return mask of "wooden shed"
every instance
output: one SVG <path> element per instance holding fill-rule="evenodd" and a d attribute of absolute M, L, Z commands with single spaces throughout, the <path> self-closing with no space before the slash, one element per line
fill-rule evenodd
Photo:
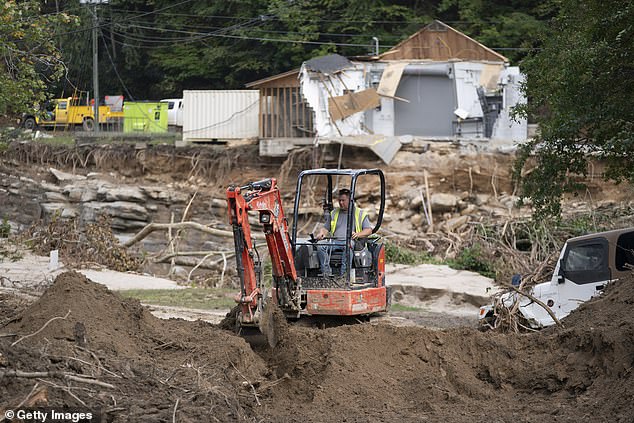
<path fill-rule="evenodd" d="M 297 69 L 246 84 L 249 89 L 258 89 L 260 93 L 259 120 L 259 130 L 260 138 L 305 138 L 314 136 L 313 121 L 313 111 L 303 97 L 301 93 L 299 79 L 298 81 L 299 70 Z"/>
<path fill-rule="evenodd" d="M 494 51 L 466 35 L 439 21 L 435 20 L 391 49 L 379 56 L 379 60 L 420 60 L 443 61 L 454 60 L 504 62 L 510 62 L 506 57 Z"/>

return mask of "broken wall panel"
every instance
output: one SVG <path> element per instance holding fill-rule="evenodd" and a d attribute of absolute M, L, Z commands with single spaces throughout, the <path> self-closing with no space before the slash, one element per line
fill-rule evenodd
<path fill-rule="evenodd" d="M 335 121 L 340 120 L 357 113 L 367 110 L 374 109 L 380 105 L 380 100 L 379 96 L 374 88 L 370 88 L 359 92 L 348 93 L 342 96 L 330 97 L 328 100 L 330 117 Z"/>
<path fill-rule="evenodd" d="M 383 72 L 379 85 L 377 89 L 378 94 L 383 96 L 394 97 L 396 93 L 399 84 L 404 70 L 408 63 L 406 62 L 398 62 L 394 63 L 388 63 L 387 68 Z"/>

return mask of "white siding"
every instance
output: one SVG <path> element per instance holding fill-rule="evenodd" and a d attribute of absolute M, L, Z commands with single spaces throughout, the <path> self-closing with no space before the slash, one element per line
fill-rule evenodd
<path fill-rule="evenodd" d="M 183 141 L 200 141 L 216 139 L 237 139 L 257 137 L 259 132 L 259 90 L 184 90 L 183 95 Z"/>
<path fill-rule="evenodd" d="M 526 103 L 526 98 L 520 88 L 525 80 L 525 76 L 520 71 L 518 67 L 509 67 L 502 72 L 499 80 L 499 84 L 503 89 L 503 108 L 494 126 L 492 136 L 493 140 L 503 141 L 515 143 L 519 143 L 527 140 L 528 136 L 528 127 L 526 118 L 513 117 L 511 114 L 514 107 Z"/>

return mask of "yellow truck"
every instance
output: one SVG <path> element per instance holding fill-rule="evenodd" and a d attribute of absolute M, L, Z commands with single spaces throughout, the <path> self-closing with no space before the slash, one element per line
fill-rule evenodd
<path fill-rule="evenodd" d="M 20 123 L 26 129 L 36 129 L 37 127 L 50 128 L 58 128 L 60 127 L 72 129 L 80 125 L 86 131 L 92 131 L 95 125 L 94 112 L 94 108 L 84 100 L 83 102 L 77 97 L 70 97 L 66 98 L 54 99 L 44 104 L 42 113 L 36 114 L 27 114 L 23 116 Z M 110 106 L 99 106 L 99 123 L 103 126 L 104 124 L 122 126 L 123 118 L 123 111 L 113 111 Z"/>

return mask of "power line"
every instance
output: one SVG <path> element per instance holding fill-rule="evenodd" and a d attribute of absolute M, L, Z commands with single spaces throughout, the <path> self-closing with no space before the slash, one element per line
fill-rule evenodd
<path fill-rule="evenodd" d="M 348 43 L 340 43 L 329 41 L 290 40 L 288 39 L 257 37 L 252 37 L 241 35 L 233 35 L 210 32 L 206 33 L 167 29 L 160 29 L 160 31 L 201 36 L 200 39 L 217 37 L 222 38 L 241 39 L 259 41 L 275 42 L 317 45 L 331 45 L 349 47 L 368 47 L 371 43 L 364 44 Z M 154 30 L 157 30 L 157 28 L 140 25 L 130 25 L 130 27 L 135 28 Z M 173 42 L 174 40 L 170 38 L 164 38 L 163 42 Z M 157 40 L 147 39 L 148 42 L 157 42 Z M 390 48 L 394 46 L 383 46 L 386 48 Z M 144 41 L 141 39 L 137 39 L 137 41 Z M 134 39 L 132 36 L 128 38 Z"/>
<path fill-rule="evenodd" d="M 395 24 L 417 24 L 422 23 L 420 19 L 384 20 L 378 20 L 368 19 L 364 20 L 346 19 L 310 19 L 311 23 L 325 22 L 326 23 L 356 23 Z M 163 16 L 174 17 L 192 17 L 204 19 L 248 20 L 255 18 L 249 17 L 210 15 L 190 14 L 184 13 L 160 12 L 155 10 L 154 14 Z M 443 23 L 454 25 L 485 24 L 498 24 L 506 22 L 498 19 L 489 19 L 480 21 L 454 20 L 442 20 Z M 265 15 L 259 15 L 256 19 L 265 16 L 269 19 L 278 20 L 282 21 L 279 16 Z M 110 10 L 129 13 L 130 11 L 126 9 L 111 8 Z"/>
<path fill-rule="evenodd" d="M 135 16 L 125 17 L 118 22 L 123 22 L 129 20 L 158 13 L 162 11 L 191 2 L 192 0 L 184 0 L 180 2 L 154 11 L 142 13 Z M 93 24 L 88 28 L 86 28 L 58 33 L 53 32 L 52 35 L 55 36 L 67 35 L 89 31 L 93 31 Z M 97 30 L 108 25 L 107 24 L 100 24 L 96 25 Z"/>
<path fill-rule="evenodd" d="M 292 31 L 278 30 L 259 28 L 249 28 L 249 31 L 258 33 L 283 34 L 308 35 L 326 36 L 351 38 L 354 37 L 362 37 L 370 39 L 372 37 L 377 35 L 375 34 L 368 34 L 350 33 L 346 34 L 338 33 L 331 33 L 315 31 L 316 32 L 304 32 Z M 211 26 L 200 24 L 198 25 L 184 24 L 179 26 L 178 29 L 182 30 L 187 29 L 195 30 L 208 29 L 222 30 L 228 27 Z M 381 38 L 399 39 L 404 37 L 406 35 L 400 36 L 396 35 L 382 34 Z M 170 28 L 162 27 L 153 27 L 152 29 L 159 31 L 167 30 Z M 111 22 L 115 23 L 117 22 L 113 21 Z"/>

